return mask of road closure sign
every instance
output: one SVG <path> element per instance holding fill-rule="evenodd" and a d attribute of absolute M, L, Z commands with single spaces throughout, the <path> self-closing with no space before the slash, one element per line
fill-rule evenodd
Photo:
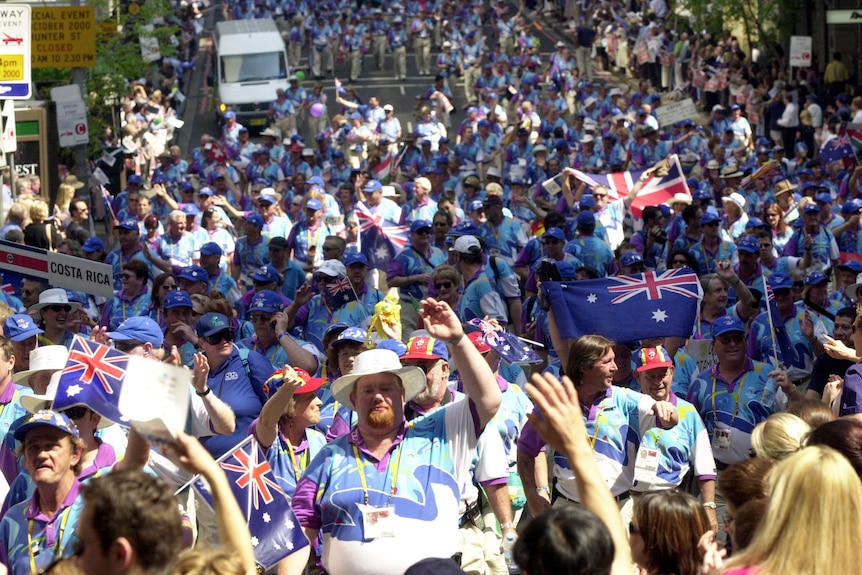
<path fill-rule="evenodd" d="M 96 43 L 97 27 L 95 21 L 95 6 L 75 6 L 73 7 L 33 7 L 32 12 L 32 67 L 37 68 L 57 68 L 94 67 L 96 63 Z"/>
<path fill-rule="evenodd" d="M 11 99 L 31 99 L 31 6 L 24 4 L 0 4 L 0 100 Z"/>
<path fill-rule="evenodd" d="M 54 287 L 59 287 L 107 298 L 113 297 L 113 272 L 110 265 L 68 255 L 31 247 L 24 245 L 0 240 L 0 270 L 45 282 Z"/>
<path fill-rule="evenodd" d="M 812 36 L 791 36 L 790 42 L 789 59 L 789 65 L 792 67 L 810 67 L 812 64 Z"/>

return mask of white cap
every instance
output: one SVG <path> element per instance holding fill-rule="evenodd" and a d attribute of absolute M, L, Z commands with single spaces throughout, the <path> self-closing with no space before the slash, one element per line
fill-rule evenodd
<path fill-rule="evenodd" d="M 727 196 L 723 197 L 722 200 L 724 202 L 731 202 L 737 205 L 740 209 L 744 208 L 746 201 L 744 197 L 738 192 L 734 192 Z"/>
<path fill-rule="evenodd" d="M 387 104 L 383 106 L 384 111 L 394 111 L 394 109 L 392 105 L 391 104 Z"/>
<path fill-rule="evenodd" d="M 486 171 L 486 176 L 497 177 L 502 177 L 501 173 L 499 169 L 495 167 L 489 167 Z"/>
<path fill-rule="evenodd" d="M 580 139 L 580 143 L 583 144 L 592 143 L 595 141 L 593 136 L 589 135 L 585 135 L 584 137 Z"/>
<path fill-rule="evenodd" d="M 326 275 L 330 277 L 342 277 L 346 276 L 346 268 L 341 261 L 333 259 L 329 259 L 324 261 L 316 271 L 318 273 Z"/>
<path fill-rule="evenodd" d="M 474 236 L 470 235 L 462 236 L 456 239 L 453 246 L 450 250 L 458 253 L 469 254 L 481 252 L 481 245 L 478 239 Z"/>
<path fill-rule="evenodd" d="M 597 100 L 593 97 L 588 97 L 584 102 L 584 107 L 588 107 L 595 104 Z"/>

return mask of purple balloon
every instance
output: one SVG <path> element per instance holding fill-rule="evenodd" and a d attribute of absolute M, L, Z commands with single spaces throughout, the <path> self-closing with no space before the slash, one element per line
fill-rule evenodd
<path fill-rule="evenodd" d="M 325 111 L 325 107 L 322 103 L 318 102 L 313 104 L 310 108 L 310 115 L 315 118 L 319 118 L 323 115 Z"/>

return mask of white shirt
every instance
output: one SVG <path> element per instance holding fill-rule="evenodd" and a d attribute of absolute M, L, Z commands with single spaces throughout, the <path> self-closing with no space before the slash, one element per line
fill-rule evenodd
<path fill-rule="evenodd" d="M 779 125 L 786 128 L 793 128 L 798 127 L 799 123 L 798 107 L 796 103 L 791 102 L 786 105 L 784 112 L 778 122 Z"/>

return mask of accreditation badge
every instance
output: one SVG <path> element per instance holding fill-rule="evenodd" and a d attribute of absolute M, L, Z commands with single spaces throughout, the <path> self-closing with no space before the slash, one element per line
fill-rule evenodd
<path fill-rule="evenodd" d="M 395 537 L 395 528 L 394 524 L 395 512 L 394 506 L 390 506 L 376 507 L 357 503 L 357 507 L 361 513 L 363 526 L 363 535 L 366 540 L 372 540 L 380 538 Z"/>

